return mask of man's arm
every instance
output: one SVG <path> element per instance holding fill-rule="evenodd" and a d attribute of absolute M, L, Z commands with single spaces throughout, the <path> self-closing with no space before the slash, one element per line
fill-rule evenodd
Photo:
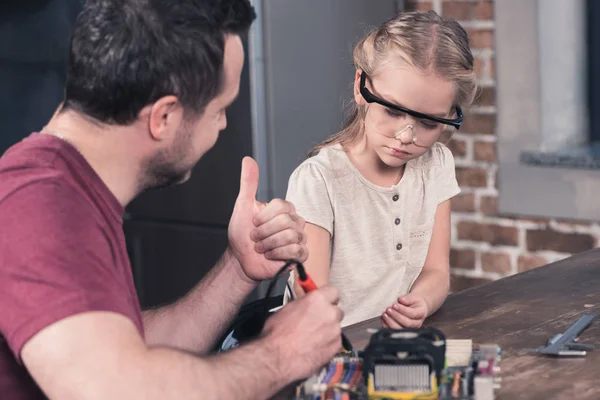
<path fill-rule="evenodd" d="M 147 339 L 150 344 L 163 344 L 198 353 L 203 353 L 210 349 L 215 340 L 226 328 L 239 307 L 259 281 L 269 279 L 291 258 L 303 262 L 307 259 L 306 236 L 304 232 L 305 221 L 296 214 L 294 206 L 290 203 L 276 198 L 265 205 L 255 200 L 258 183 L 258 165 L 251 159 L 247 157 L 243 160 L 239 194 L 234 207 L 228 230 L 229 246 L 224 255 L 203 281 L 181 300 L 172 305 L 144 314 L 144 324 L 148 333 Z"/>
<path fill-rule="evenodd" d="M 212 347 L 216 338 L 220 336 L 232 320 L 243 301 L 257 285 L 246 277 L 239 263 L 228 249 L 224 254 L 216 265 L 199 284 L 184 297 L 173 304 L 158 309 L 145 311 L 143 315 L 146 341 L 148 345 L 167 345 L 201 354 L 208 352 Z"/>
<path fill-rule="evenodd" d="M 131 399 L 136 398 L 151 399 L 184 398 L 244 398 L 244 392 L 253 393 L 259 398 L 267 398 L 285 378 L 278 369 L 278 361 L 270 351 L 268 343 L 256 343 L 210 360 L 203 360 L 182 352 L 160 347 L 147 348 L 130 320 L 118 314 L 104 313 L 88 313 L 71 317 L 54 324 L 43 330 L 24 346 L 22 356 L 24 363 L 38 384 L 49 398 L 65 399 Z"/>
<path fill-rule="evenodd" d="M 288 305 L 267 321 L 263 335 L 252 343 L 219 355 L 203 359 L 181 351 L 163 347 L 147 347 L 132 322 L 122 315 L 108 312 L 89 312 L 68 317 L 41 330 L 24 345 L 20 354 L 26 367 L 37 383 L 48 397 L 64 400 L 127 399 L 138 398 L 149 399 L 267 399 L 289 384 L 313 373 L 340 349 L 340 330 L 341 310 L 335 306 L 338 299 L 336 289 L 324 288 Z"/>

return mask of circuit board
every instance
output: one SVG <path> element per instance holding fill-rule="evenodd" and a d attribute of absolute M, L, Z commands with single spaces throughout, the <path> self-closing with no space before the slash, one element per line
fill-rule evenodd
<path fill-rule="evenodd" d="M 446 340 L 438 330 L 433 333 L 425 328 L 408 332 L 388 330 L 371 338 L 371 343 L 363 352 L 342 353 L 330 361 L 319 373 L 312 376 L 297 387 L 294 400 L 372 400 L 405 399 L 474 400 L 494 400 L 500 385 L 501 348 L 494 344 L 473 345 L 472 340 Z"/>

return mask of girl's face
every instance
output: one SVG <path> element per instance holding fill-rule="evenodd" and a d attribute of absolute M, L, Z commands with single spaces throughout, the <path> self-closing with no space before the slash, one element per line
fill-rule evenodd
<path fill-rule="evenodd" d="M 357 71 L 355 85 L 355 99 L 358 105 L 367 107 L 365 119 L 365 137 L 368 148 L 374 151 L 382 162 L 389 167 L 400 167 L 410 160 L 421 156 L 439 139 L 440 135 L 447 127 L 440 123 L 424 119 L 420 119 L 377 103 L 367 103 L 360 93 L 360 76 L 362 71 Z M 384 68 L 376 75 L 366 80 L 366 88 L 374 95 L 388 102 L 420 113 L 443 118 L 455 118 L 454 104 L 456 86 L 447 80 L 405 64 L 400 65 L 396 63 Z M 404 129 L 403 135 L 398 133 Z"/>

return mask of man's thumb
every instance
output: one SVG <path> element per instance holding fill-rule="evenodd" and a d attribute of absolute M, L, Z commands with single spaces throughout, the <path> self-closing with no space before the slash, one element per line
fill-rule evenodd
<path fill-rule="evenodd" d="M 258 165 L 254 159 L 250 157 L 245 157 L 242 161 L 242 165 L 240 185 L 239 195 L 238 198 L 242 200 L 246 200 L 253 201 L 256 199 L 256 195 L 258 187 L 259 173 Z"/>

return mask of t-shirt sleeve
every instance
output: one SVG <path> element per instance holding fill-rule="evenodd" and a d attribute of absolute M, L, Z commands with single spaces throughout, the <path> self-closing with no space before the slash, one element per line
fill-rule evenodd
<path fill-rule="evenodd" d="M 436 147 L 436 155 L 438 159 L 439 170 L 436 175 L 437 181 L 436 186 L 437 188 L 438 204 L 450 199 L 460 193 L 460 189 L 456 177 L 455 165 L 454 158 L 451 151 L 444 145 L 441 144 Z"/>
<path fill-rule="evenodd" d="M 92 206 L 67 184 L 60 181 L 46 181 L 32 184 L 10 195 L 0 205 L 0 333 L 6 340 L 17 360 L 21 362 L 20 353 L 24 344 L 41 329 L 69 316 L 90 311 L 109 311 L 129 315 L 127 311 L 131 308 L 126 290 L 117 278 L 111 260 L 111 248 L 105 232 L 97 221 Z"/>
<path fill-rule="evenodd" d="M 289 201 L 295 206 L 297 214 L 306 220 L 305 221 L 324 228 L 333 236 L 334 219 L 333 204 L 326 180 L 320 166 L 312 163 L 304 163 L 297 168 L 292 174 L 289 180 L 286 198 Z"/>

